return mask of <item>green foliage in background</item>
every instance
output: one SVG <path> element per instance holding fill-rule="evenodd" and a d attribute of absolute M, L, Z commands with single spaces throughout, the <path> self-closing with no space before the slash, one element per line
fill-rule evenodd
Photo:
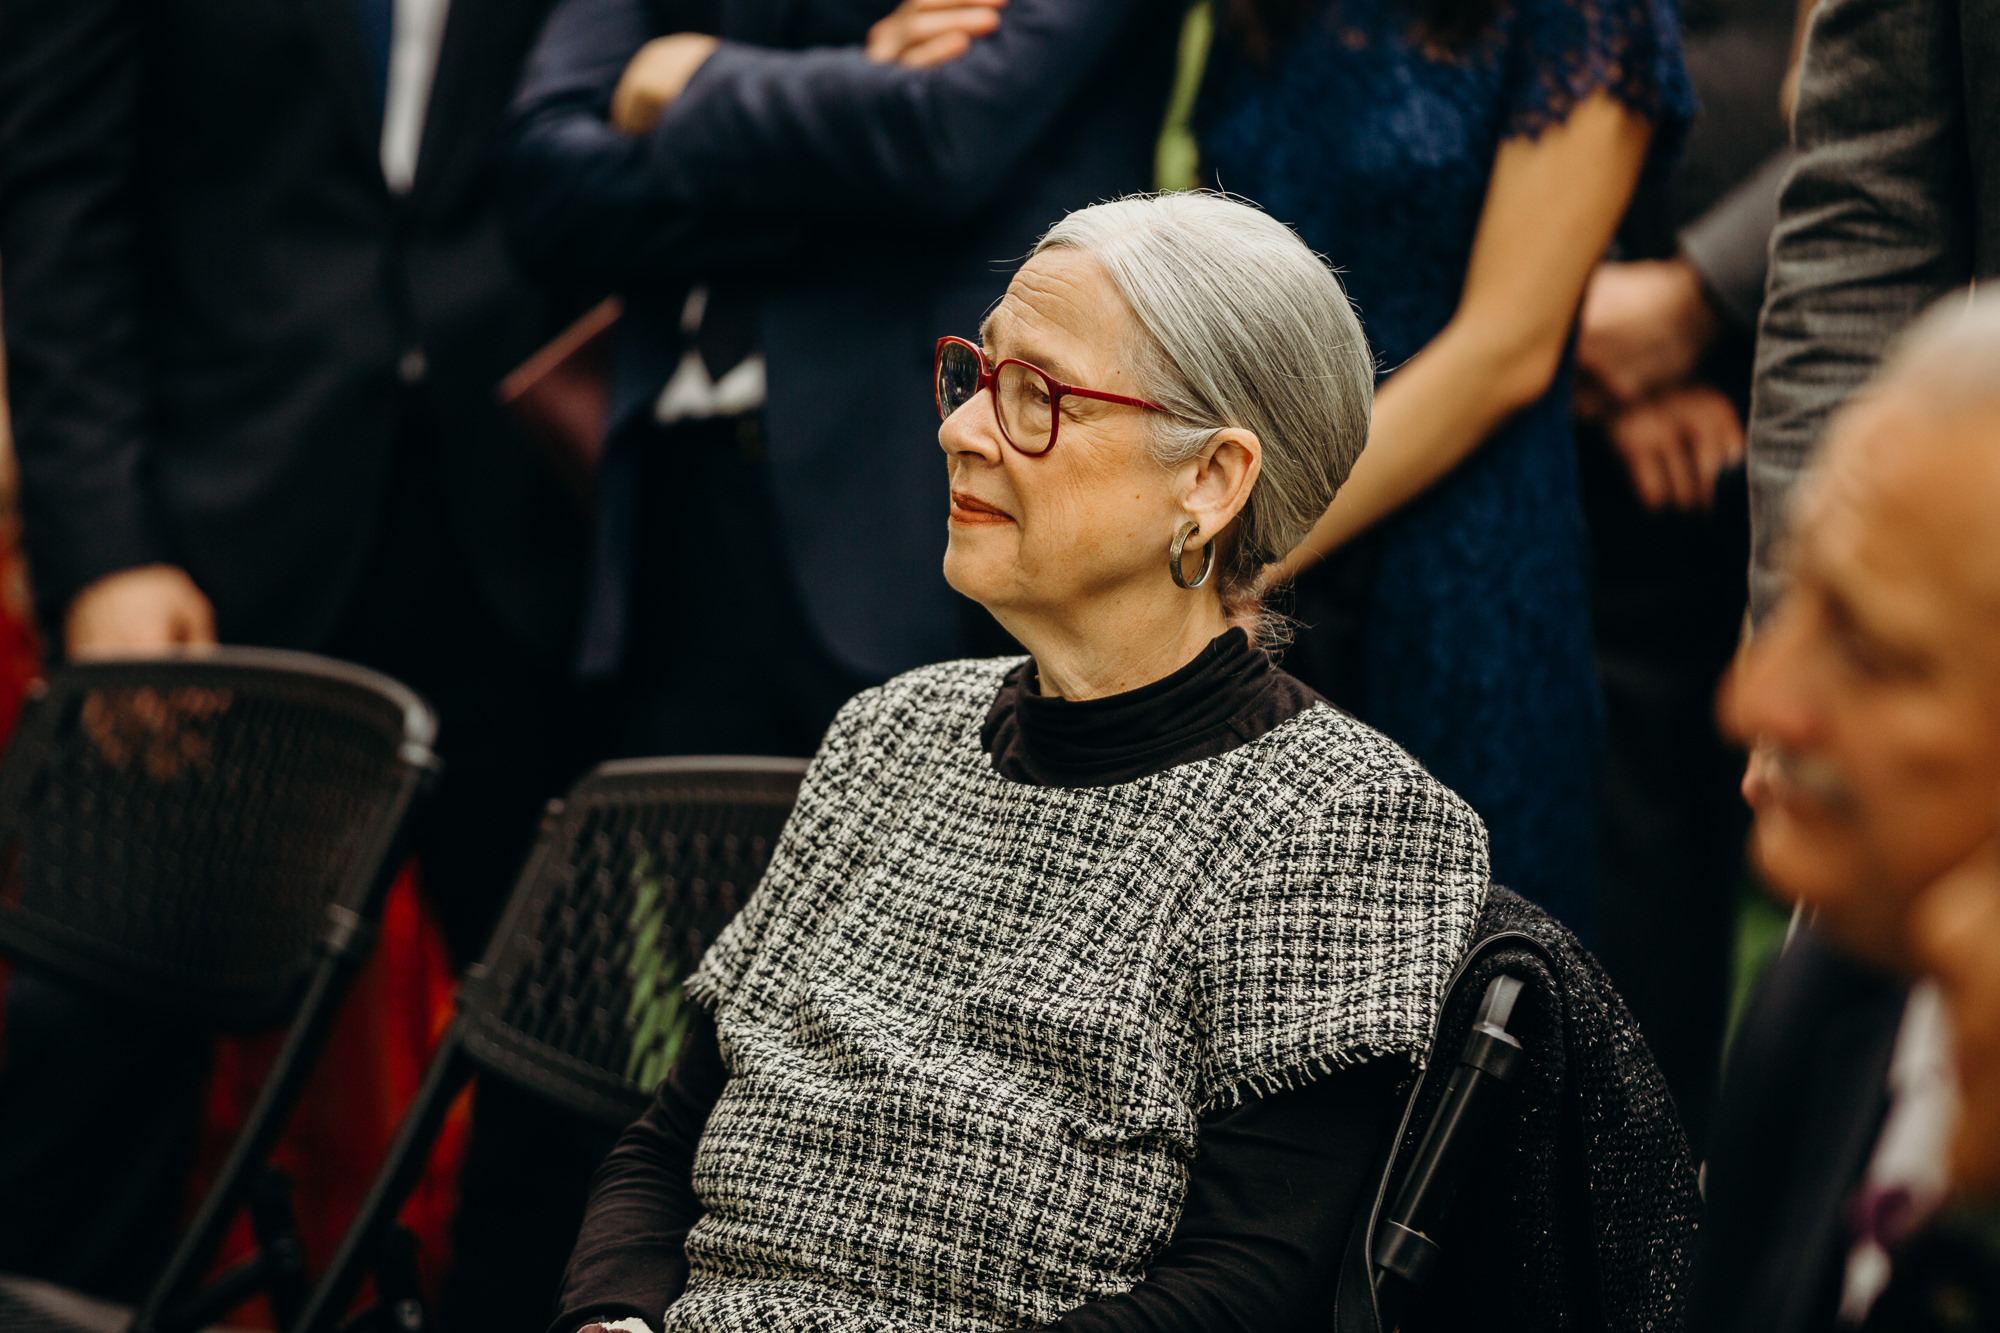
<path fill-rule="evenodd" d="M 684 1042 L 692 1013 L 682 993 L 679 959 L 668 952 L 665 931 L 664 887 L 659 877 L 653 874 L 651 856 L 642 852 L 635 860 L 632 873 L 637 882 L 629 924 L 635 936 L 628 969 L 633 988 L 625 1022 L 632 1033 L 626 1076 L 642 1089 L 653 1090 L 672 1067 Z"/>
<path fill-rule="evenodd" d="M 1199 153 L 1189 125 L 1202 80 L 1212 36 L 1211 4 L 1205 0 L 1187 10 L 1180 37 L 1176 80 L 1156 150 L 1155 189 L 1162 191 L 1193 189 L 1199 182 Z"/>
<path fill-rule="evenodd" d="M 1790 925 L 1791 913 L 1768 894 L 1746 867 L 1739 892 L 1733 967 L 1732 995 L 1729 1013 L 1728 1032 L 1731 1039 L 1753 986 L 1782 946 Z"/>

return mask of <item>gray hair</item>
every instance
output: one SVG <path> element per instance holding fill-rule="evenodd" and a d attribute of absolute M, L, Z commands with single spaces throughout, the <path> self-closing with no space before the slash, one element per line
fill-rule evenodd
<path fill-rule="evenodd" d="M 1989 415 L 2000 402 L 2000 291 L 1982 288 L 1971 292 L 1957 292 L 1940 299 L 1896 341 L 1873 387 L 1916 390 L 1912 402 L 1935 419 L 1974 414 Z"/>
<path fill-rule="evenodd" d="M 1140 332 L 1139 345 L 1130 349 L 1145 395 L 1168 410 L 1149 414 L 1156 457 L 1170 469 L 1196 456 L 1217 429 L 1233 427 L 1251 431 L 1262 444 L 1261 475 L 1236 523 L 1237 539 L 1217 556 L 1218 588 L 1232 615 L 1257 610 L 1263 569 L 1299 544 L 1329 505 L 1367 440 L 1374 382 L 1372 359 L 1359 321 L 1337 276 L 1289 228 L 1246 202 L 1205 190 L 1128 197 L 1080 209 L 1055 223 L 1033 252 L 1069 247 L 1097 260 L 1133 313 Z"/>

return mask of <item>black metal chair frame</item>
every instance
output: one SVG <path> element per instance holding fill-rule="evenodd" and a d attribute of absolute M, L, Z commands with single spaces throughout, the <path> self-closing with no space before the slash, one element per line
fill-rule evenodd
<path fill-rule="evenodd" d="M 1453 1064 L 1435 1061 L 1409 1091 L 1400 1125 L 1389 1143 L 1366 1224 L 1357 1227 L 1335 1296 L 1334 1324 L 1339 1333 L 1377 1333 L 1398 1328 L 1403 1314 L 1434 1278 L 1443 1251 L 1432 1235 L 1448 1217 L 1462 1182 L 1509 1105 L 1525 1056 L 1520 1040 L 1507 1029 L 1527 984 L 1504 972 L 1489 981 Z M 1548 953 L 1538 941 L 1518 931 L 1502 931 L 1480 938 L 1463 956 L 1448 982 L 1439 1013 L 1447 1011 L 1471 967 L 1500 949 L 1526 949 L 1546 959 Z M 1417 1111 L 1432 1080 L 1449 1079 L 1416 1147 L 1406 1159 L 1400 1149 L 1408 1140 Z M 1392 1199 L 1388 1191 L 1392 1182 L 1399 1185 Z"/>
<path fill-rule="evenodd" d="M 346 993 L 372 944 L 373 928 L 400 864 L 411 815 L 435 776 L 436 715 L 422 699 L 397 681 L 352 664 L 281 650 L 225 648 L 163 658 L 92 662 L 64 667 L 31 694 L 0 772 L 0 828 L 20 819 L 70 723 L 89 698 L 122 691 L 229 690 L 260 698 L 291 695 L 383 733 L 385 797 L 356 833 L 354 854 L 329 902 L 316 960 L 270 987 L 205 987 L 201 978 L 155 968 L 50 920 L 32 921 L 0 910 L 0 947 L 26 964 L 132 1000 L 176 1010 L 224 1031 L 276 1027 L 291 1017 L 285 1038 L 228 1155 L 131 1326 L 142 1333 L 184 1333 L 207 1325 L 261 1291 L 269 1295 L 282 1328 L 304 1302 L 304 1269 L 283 1177 L 266 1163 L 304 1089 Z M 217 1254 L 228 1228 L 248 1208 L 259 1251 L 203 1288 L 194 1288 Z"/>
<path fill-rule="evenodd" d="M 590 1008 L 613 1028 L 638 1022 L 641 1030 L 588 1058 L 513 1021 L 523 994 L 541 983 L 537 969 L 544 947 L 556 947 L 543 927 L 578 908 L 578 899 L 606 888 L 604 862 L 589 885 L 576 864 L 585 836 L 607 837 L 591 820 L 597 811 L 713 807 L 736 809 L 760 829 L 763 846 L 738 862 L 759 877 L 793 804 L 807 761 L 756 757 L 686 757 L 614 762 L 599 766 L 562 799 L 553 801 L 484 960 L 468 972 L 458 998 L 460 1012 L 441 1044 L 358 1213 L 294 1327 L 294 1333 L 330 1333 L 374 1327 L 416 1333 L 426 1322 L 394 1218 L 425 1170 L 429 1152 L 458 1093 L 478 1071 L 500 1076 L 581 1114 L 620 1128 L 644 1112 L 663 1072 L 669 1048 L 656 1045 L 653 1065 L 638 1071 L 635 1052 L 650 1038 L 657 1003 L 643 1020 L 632 1017 L 679 984 L 638 995 L 627 966 L 608 956 L 595 959 L 587 976 L 565 936 L 561 987 L 536 1002 L 558 1016 Z M 686 884 L 707 924 L 684 927 L 677 957 L 694 957 L 755 885 L 753 879 L 700 906 L 716 885 Z M 375 1304 L 343 1325 L 364 1277 L 376 1278 Z M 584 928 L 602 941 L 634 927 L 601 920 Z M 696 869 L 706 853 L 695 848 Z"/>

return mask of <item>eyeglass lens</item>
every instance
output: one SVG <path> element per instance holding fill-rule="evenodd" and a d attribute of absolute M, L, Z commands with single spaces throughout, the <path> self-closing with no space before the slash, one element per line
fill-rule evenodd
<path fill-rule="evenodd" d="M 1052 412 L 1047 381 L 1018 362 L 1001 367 L 996 380 L 995 391 L 1003 430 L 1016 447 L 1028 454 L 1038 454 L 1047 450 L 1051 442 Z"/>
<path fill-rule="evenodd" d="M 937 399 L 941 416 L 948 417 L 977 393 L 979 378 L 978 357 L 969 347 L 956 343 L 946 343 L 941 349 L 937 361 Z"/>
<path fill-rule="evenodd" d="M 1053 419 L 1049 388 L 1043 377 L 1020 363 L 1007 363 L 1000 368 L 995 381 L 995 404 L 1003 432 L 1011 443 L 1024 453 L 1038 454 L 1050 448 Z M 952 342 L 944 347 L 937 363 L 937 396 L 941 414 L 948 417 L 978 392 L 979 372 L 978 358 L 971 349 Z"/>

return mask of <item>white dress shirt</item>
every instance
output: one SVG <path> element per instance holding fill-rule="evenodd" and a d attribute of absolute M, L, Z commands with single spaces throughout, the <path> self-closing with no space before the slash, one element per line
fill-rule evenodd
<path fill-rule="evenodd" d="M 414 179 L 425 121 L 449 8 L 449 0 L 394 0 L 392 33 L 380 150 L 382 172 L 392 193 L 407 194 Z"/>

